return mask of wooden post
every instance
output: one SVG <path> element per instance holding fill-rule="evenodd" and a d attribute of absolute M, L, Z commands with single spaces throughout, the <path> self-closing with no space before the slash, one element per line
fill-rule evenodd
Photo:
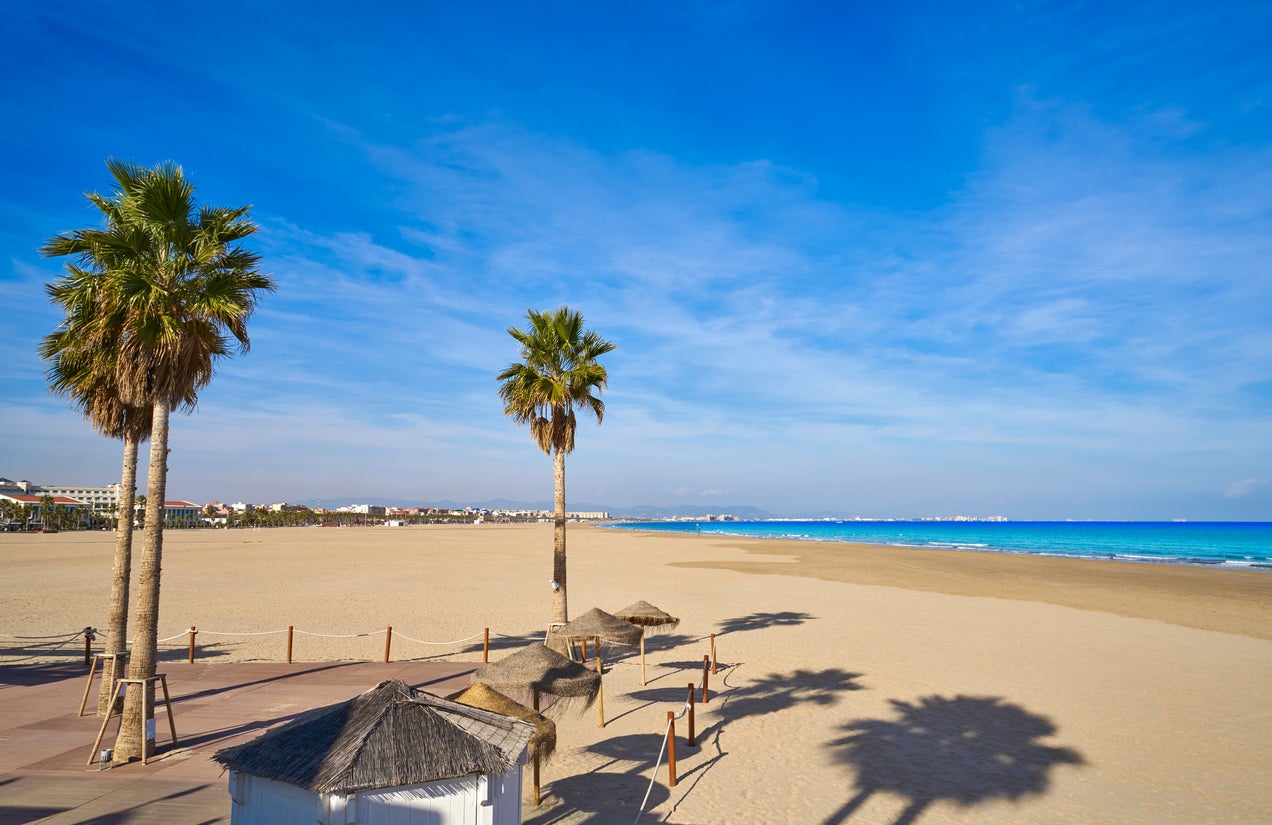
<path fill-rule="evenodd" d="M 641 673 L 641 678 L 642 686 L 646 685 L 645 658 L 645 640 L 644 629 L 642 626 L 642 634 L 640 640 Z"/>
<path fill-rule="evenodd" d="M 84 663 L 86 667 L 92 667 L 96 664 L 92 659 L 92 643 L 95 638 L 95 628 L 89 626 L 84 628 L 83 632 L 85 640 Z"/>
<path fill-rule="evenodd" d="M 587 660 L 588 656 L 587 649 L 588 651 L 586 638 L 581 640 L 581 663 L 586 665 Z"/>
<path fill-rule="evenodd" d="M 172 743 L 174 747 L 178 744 L 177 734 L 175 728 L 175 723 L 172 712 L 171 707 L 170 697 L 166 681 L 166 674 L 158 674 L 161 685 L 172 738 Z"/>
<path fill-rule="evenodd" d="M 704 654 L 703 665 L 703 671 L 701 691 L 701 700 L 704 705 L 709 702 L 708 682 L 709 664 L 709 657 Z"/>
<path fill-rule="evenodd" d="M 688 729 L 687 742 L 688 746 L 693 747 L 696 745 L 695 738 L 695 724 L 694 685 L 690 682 L 688 685 Z"/>
<path fill-rule="evenodd" d="M 484 630 L 483 655 L 483 663 L 489 663 L 489 640 L 490 632 L 488 626 Z"/>
<path fill-rule="evenodd" d="M 675 716 L 672 711 L 667 711 L 668 728 L 666 734 L 666 739 L 668 758 L 669 787 L 676 787 L 677 783 L 675 747 L 675 731 L 674 724 Z"/>
<path fill-rule="evenodd" d="M 77 717 L 83 717 L 86 706 L 87 699 L 91 690 L 93 680 L 97 667 L 98 662 L 104 660 L 105 656 L 109 656 L 113 659 L 113 654 L 98 654 L 92 661 L 81 705 Z M 105 666 L 103 663 L 103 678 L 106 679 L 106 673 Z"/>
<path fill-rule="evenodd" d="M 599 727 L 605 728 L 605 720 L 603 706 L 603 675 L 600 651 L 599 638 L 596 647 L 596 671 L 601 678 L 598 681 L 598 701 Z"/>
<path fill-rule="evenodd" d="M 293 638 L 294 626 L 288 626 L 287 633 L 287 654 L 286 659 L 288 664 L 292 664 L 293 644 Z"/>
<path fill-rule="evenodd" d="M 537 752 L 533 760 L 533 798 L 535 806 L 540 804 L 540 762 Z M 533 705 L 533 710 L 539 713 L 540 707 L 540 697 L 538 689 L 532 689 Z"/>
<path fill-rule="evenodd" d="M 188 633 L 189 638 L 188 643 L 188 663 L 194 663 L 195 655 L 195 649 L 197 630 L 196 626 L 190 626 Z"/>
<path fill-rule="evenodd" d="M 713 632 L 710 636 L 711 671 L 713 675 L 717 673 L 717 661 L 715 641 L 715 635 Z"/>
<path fill-rule="evenodd" d="M 390 659 L 390 653 L 392 633 L 392 626 L 388 626 L 386 632 L 386 637 L 384 655 L 384 663 L 389 663 Z"/>

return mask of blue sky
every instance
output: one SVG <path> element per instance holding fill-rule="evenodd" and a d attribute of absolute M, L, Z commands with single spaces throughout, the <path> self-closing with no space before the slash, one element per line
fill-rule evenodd
<path fill-rule="evenodd" d="M 638 3 L 222 3 L 214 7 L 151 3 L 15 2 L 2 6 L 0 260 L 0 474 L 39 482 L 108 483 L 118 479 L 119 445 L 97 437 L 64 400 L 48 395 L 34 347 L 60 320 L 41 289 L 62 270 L 35 251 L 52 234 L 98 222 L 83 192 L 109 189 L 105 158 L 182 164 L 206 204 L 253 206 L 263 267 L 280 285 L 251 322 L 252 352 L 223 362 L 192 416 L 174 419 L 169 493 L 192 500 L 549 500 L 552 463 L 501 412 L 494 376 L 517 355 L 505 328 L 522 324 L 525 310 L 569 305 L 612 342 L 605 425 L 584 424 L 567 465 L 569 501 L 609 505 L 748 504 L 787 515 L 1004 515 L 1015 518 L 1272 519 L 1272 58 L 1272 7 L 1257 3 L 911 3 L 681 2 Z"/>

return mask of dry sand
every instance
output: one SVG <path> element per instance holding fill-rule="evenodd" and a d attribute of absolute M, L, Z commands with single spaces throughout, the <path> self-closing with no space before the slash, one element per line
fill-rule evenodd
<path fill-rule="evenodd" d="M 720 673 L 711 679 L 711 702 L 696 709 L 700 746 L 686 749 L 679 721 L 679 785 L 668 790 L 663 766 L 641 822 L 700 823 L 1195 823 L 1272 823 L 1272 595 L 1272 573 L 885 548 L 645 534 L 571 527 L 569 596 L 573 616 L 595 606 L 612 611 L 643 598 L 684 619 L 678 630 L 649 640 L 649 685 L 641 686 L 637 659 L 627 650 L 607 649 L 604 729 L 592 711 L 558 708 L 560 749 L 544 771 L 545 805 L 525 808 L 526 823 L 630 823 L 647 788 L 668 710 L 679 710 L 690 682 L 699 683 L 707 633 L 716 633 Z M 550 607 L 551 527 L 487 526 L 170 532 L 165 543 L 161 636 L 180 636 L 162 646 L 170 659 L 184 659 L 186 627 L 198 625 L 201 661 L 281 660 L 287 625 L 294 625 L 296 660 L 381 659 L 386 625 L 394 628 L 392 657 L 480 660 L 482 628 L 491 628 L 494 659 L 511 646 L 541 637 Z M 49 643 L 11 638 L 61 634 L 104 624 L 113 536 L 106 533 L 0 536 L 0 665 L 65 658 L 80 642 L 52 653 Z"/>

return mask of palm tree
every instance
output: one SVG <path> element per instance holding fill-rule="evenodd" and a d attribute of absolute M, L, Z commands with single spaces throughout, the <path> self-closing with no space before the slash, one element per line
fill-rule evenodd
<path fill-rule="evenodd" d="M 133 529 L 139 444 L 148 437 L 152 422 L 149 406 L 124 404 L 116 377 L 118 342 L 95 340 L 94 331 L 103 279 L 70 264 L 71 276 L 45 287 L 52 302 L 67 310 L 61 326 L 41 342 L 39 356 L 49 364 L 45 375 L 52 393 L 69 397 L 94 428 L 107 437 L 121 439 L 124 445 L 116 524 L 116 539 L 106 637 L 107 652 L 115 655 L 111 660 L 112 669 L 102 677 L 97 711 L 100 716 L 109 713 L 114 701 L 113 680 L 124 676 Z M 191 408 L 195 399 L 192 394 L 177 403 Z"/>
<path fill-rule="evenodd" d="M 566 551 L 565 481 L 565 455 L 573 451 L 576 426 L 575 409 L 592 412 L 599 426 L 603 419 L 605 405 L 598 395 L 607 386 L 607 371 L 596 359 L 616 348 L 615 344 L 605 341 L 594 331 L 583 329 L 583 315 L 563 306 L 554 311 L 527 311 L 528 329 L 509 328 L 508 333 L 519 343 L 521 361 L 515 362 L 497 376 L 505 413 L 519 425 L 528 425 L 533 441 L 554 460 L 554 501 L 553 622 L 568 622 Z"/>
<path fill-rule="evenodd" d="M 143 545 L 139 567 L 134 646 L 128 678 L 144 680 L 155 675 L 170 411 L 211 381 L 215 361 L 232 353 L 231 336 L 241 353 L 248 350 L 247 322 L 254 311 L 258 292 L 274 290 L 273 280 L 256 270 L 260 257 L 236 244 L 257 231 L 245 207 L 230 209 L 195 205 L 194 190 L 180 167 L 169 162 L 150 169 L 113 160 L 107 162 L 116 184 L 109 197 L 94 193 L 86 196 L 105 216 L 106 228 L 78 230 L 53 237 L 41 250 L 47 255 L 76 257 L 66 278 L 90 277 L 99 284 L 90 322 L 84 330 L 86 341 L 115 344 L 115 379 L 121 402 L 151 409 L 150 449 Z M 137 733 L 143 719 L 153 715 L 153 683 L 144 691 L 128 690 L 115 760 L 122 763 L 147 755 L 152 744 Z"/>

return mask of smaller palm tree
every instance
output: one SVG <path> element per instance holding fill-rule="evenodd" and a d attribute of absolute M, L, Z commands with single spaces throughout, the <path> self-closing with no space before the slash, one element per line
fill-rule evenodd
<path fill-rule="evenodd" d="M 573 451 L 575 445 L 576 409 L 590 412 L 601 425 L 606 407 L 599 396 L 607 385 L 607 371 L 598 361 L 599 357 L 615 349 L 616 345 L 603 339 L 595 331 L 585 330 L 582 314 L 563 306 L 554 311 L 527 311 L 528 329 L 509 328 L 508 333 L 519 343 L 521 360 L 512 364 L 497 376 L 505 413 L 518 424 L 528 426 L 533 441 L 554 460 L 554 509 L 553 622 L 568 622 L 566 543 L 565 476 L 565 455 Z"/>

